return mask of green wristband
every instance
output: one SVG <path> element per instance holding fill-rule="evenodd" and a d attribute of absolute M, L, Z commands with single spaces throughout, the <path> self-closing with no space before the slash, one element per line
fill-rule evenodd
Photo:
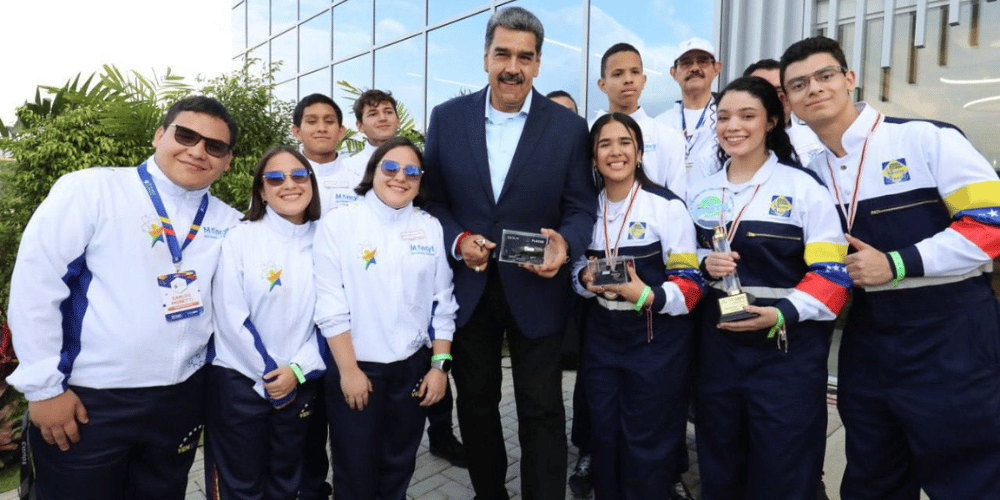
<path fill-rule="evenodd" d="M 773 338 L 775 334 L 779 331 L 784 324 L 785 320 L 782 313 L 780 309 L 776 308 L 777 314 L 777 320 L 774 326 L 770 330 L 767 338 Z"/>
<path fill-rule="evenodd" d="M 641 295 L 634 307 L 635 311 L 640 311 L 648 297 L 651 291 L 651 286 L 645 286 Z"/>
<path fill-rule="evenodd" d="M 305 377 L 300 367 L 295 363 L 290 363 L 289 366 L 293 372 L 299 384 L 304 384 L 306 381 Z"/>
<path fill-rule="evenodd" d="M 891 283 L 891 288 L 898 288 L 898 282 L 905 278 L 905 268 L 901 255 L 896 251 L 892 251 L 888 253 L 895 268 L 895 275 Z"/>
<path fill-rule="evenodd" d="M 447 353 L 440 353 L 432 356 L 431 361 L 434 362 L 441 360 L 453 360 L 453 358 L 451 354 Z"/>

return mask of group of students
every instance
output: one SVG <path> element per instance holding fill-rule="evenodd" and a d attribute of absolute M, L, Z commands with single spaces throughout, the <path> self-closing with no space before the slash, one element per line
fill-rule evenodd
<path fill-rule="evenodd" d="M 848 433 L 843 498 L 915 498 L 921 487 L 933 498 L 996 498 L 1000 485 L 1000 314 L 984 271 L 1000 251 L 1000 185 L 993 170 L 955 128 L 939 123 L 885 118 L 869 105 L 849 100 L 855 79 L 837 42 L 818 36 L 791 45 L 780 61 L 780 88 L 759 77 L 738 78 L 715 97 L 715 166 L 689 179 L 690 157 L 679 163 L 664 134 L 615 109 L 590 126 L 589 156 L 599 192 L 590 243 L 569 270 L 573 290 L 583 298 L 581 372 L 588 414 L 597 499 L 670 498 L 673 475 L 684 455 L 688 400 L 695 400 L 703 499 L 815 499 L 825 449 L 827 361 L 833 322 L 855 290 L 840 357 L 840 409 Z M 329 425 L 336 496 L 342 499 L 405 498 L 428 408 L 446 397 L 458 311 L 452 270 L 464 238 L 481 247 L 494 244 L 467 231 L 451 241 L 437 219 L 421 209 L 425 166 L 422 152 L 390 123 L 371 129 L 382 137 L 353 158 L 340 159 L 335 148 L 344 135 L 339 108 L 325 96 L 308 96 L 297 107 L 293 132 L 302 142 L 329 144 L 323 158 L 308 158 L 295 148 L 277 145 L 262 157 L 254 170 L 250 206 L 243 217 L 208 193 L 208 188 L 229 166 L 238 126 L 221 104 L 207 96 L 184 99 L 172 105 L 154 139 L 155 153 L 137 169 L 89 169 L 60 178 L 25 230 L 12 283 L 11 325 L 21 365 L 7 380 L 28 396 L 33 427 L 28 431 L 41 499 L 182 498 L 200 432 L 205 429 L 206 479 L 211 498 L 303 499 L 303 463 L 311 421 Z M 828 148 L 803 168 L 787 133 L 786 101 Z M 725 278 L 737 273 L 744 290 L 755 296 L 745 319 L 721 322 L 717 300 L 729 296 Z M 611 87 L 623 54 L 631 72 L 634 48 L 614 46 L 602 61 L 602 89 Z M 594 281 L 602 265 L 624 266 L 625 282 Z M 718 218 L 730 251 L 712 245 L 720 236 L 700 221 L 707 212 Z M 377 97 L 363 112 L 395 113 L 394 102 Z"/>

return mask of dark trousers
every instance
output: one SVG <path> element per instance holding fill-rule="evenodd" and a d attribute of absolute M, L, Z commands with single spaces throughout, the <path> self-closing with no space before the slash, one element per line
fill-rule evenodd
<path fill-rule="evenodd" d="M 1000 499 L 1000 308 L 988 285 L 986 275 L 949 285 L 871 293 L 856 291 L 841 346 L 839 373 L 838 409 L 845 425 L 847 465 L 840 494 L 846 500 L 875 498 L 893 500 L 918 499 L 920 487 L 933 499 Z"/>
<path fill-rule="evenodd" d="M 297 387 L 295 399 L 282 409 L 275 409 L 269 400 L 264 399 L 253 388 L 254 381 L 233 369 L 210 365 L 208 378 L 205 465 L 205 478 L 208 499 L 259 500 L 295 500 L 300 482 L 305 439 L 310 417 L 309 409 L 318 381 L 309 381 Z"/>
<path fill-rule="evenodd" d="M 716 307 L 703 323 L 697 389 L 697 448 L 703 500 L 815 500 L 820 483 L 825 452 L 827 413 L 826 403 L 827 361 L 832 323 L 809 321 L 788 326 L 788 351 L 778 350 L 775 339 L 766 339 L 768 331 L 730 333 L 717 329 L 718 311 Z"/>
<path fill-rule="evenodd" d="M 315 500 L 330 499 L 329 495 L 321 496 L 320 492 L 330 472 L 330 464 L 327 450 L 328 436 L 328 420 L 326 416 L 325 391 L 325 385 L 322 381 L 315 385 L 315 396 L 309 407 L 310 417 L 305 439 L 302 475 L 299 491 L 299 500 Z"/>
<path fill-rule="evenodd" d="M 452 347 L 459 423 L 468 458 L 470 478 L 478 500 L 505 500 L 510 498 L 505 487 L 507 458 L 499 410 L 502 377 L 501 362 L 503 339 L 506 332 L 513 372 L 514 392 L 518 418 L 518 433 L 521 450 L 521 498 L 528 500 L 548 500 L 565 497 L 567 450 L 559 361 L 562 339 L 561 333 L 532 340 L 524 336 L 510 312 L 494 263 L 491 267 L 486 287 L 477 307 L 468 323 L 457 330 Z"/>
<path fill-rule="evenodd" d="M 334 475 L 334 491 L 336 500 L 405 500 L 407 488 L 415 467 L 416 453 L 422 436 L 426 415 L 424 409 L 419 406 L 420 399 L 412 396 L 413 391 L 430 368 L 431 350 L 425 348 L 404 360 L 390 363 L 358 362 L 359 366 L 371 382 L 372 387 L 367 406 L 360 411 L 350 409 L 342 396 L 339 371 L 333 363 L 326 372 L 327 414 L 331 424 L 331 447 Z"/>
<path fill-rule="evenodd" d="M 451 388 L 450 380 L 446 387 L 445 394 L 441 400 L 427 408 L 428 427 L 427 432 L 430 439 L 435 440 L 447 438 L 447 436 L 453 433 L 452 412 L 454 405 L 454 400 Z"/>
<path fill-rule="evenodd" d="M 38 500 L 184 500 L 187 486 L 188 473 L 194 459 L 203 424 L 203 397 L 204 369 L 177 385 L 129 389 L 94 389 L 71 386 L 87 410 L 90 423 L 80 426 L 80 441 L 64 452 L 56 446 L 45 443 L 38 428 L 32 425 L 28 430 L 28 438 L 34 458 Z"/>
<path fill-rule="evenodd" d="M 595 305 L 586 322 L 586 346 L 583 359 L 583 375 L 592 427 L 590 443 L 593 463 L 595 499 L 600 500 L 625 500 L 666 499 L 670 497 L 672 476 L 664 472 L 676 470 L 676 462 L 685 444 L 682 430 L 686 425 L 687 405 L 691 371 L 693 325 L 690 318 L 653 315 L 653 340 L 647 341 L 647 315 L 628 311 L 609 311 Z"/>

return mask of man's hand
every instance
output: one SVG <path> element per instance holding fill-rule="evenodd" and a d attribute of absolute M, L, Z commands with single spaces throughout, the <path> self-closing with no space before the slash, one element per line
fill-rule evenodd
<path fill-rule="evenodd" d="M 497 245 L 480 234 L 470 234 L 463 239 L 460 246 L 461 253 L 463 261 L 469 268 L 476 272 L 484 272 L 489 264 L 489 258 L 492 251 Z"/>
<path fill-rule="evenodd" d="M 844 235 L 851 246 L 858 251 L 846 256 L 844 262 L 850 277 L 854 282 L 855 286 L 875 286 L 887 283 L 894 277 L 889 265 L 889 261 L 885 253 L 878 250 L 864 242 L 848 234 Z"/>
<path fill-rule="evenodd" d="M 540 233 L 550 238 L 545 248 L 544 257 L 544 264 L 538 265 L 527 263 L 521 263 L 521 267 L 544 278 L 552 278 L 557 274 L 562 265 L 566 263 L 568 259 L 568 246 L 561 234 L 554 230 L 546 228 L 541 228 Z"/>
<path fill-rule="evenodd" d="M 77 443 L 80 438 L 78 423 L 86 425 L 89 421 L 86 410 L 78 396 L 72 390 L 68 389 L 61 394 L 46 400 L 30 402 L 29 407 L 30 418 L 33 424 L 40 429 L 43 438 L 49 445 L 57 445 L 61 451 L 68 451 L 72 443 Z"/>
<path fill-rule="evenodd" d="M 341 388 L 346 402 L 351 409 L 359 411 L 363 410 L 368 404 L 369 394 L 373 389 L 370 381 L 364 372 L 356 366 L 341 371 Z"/>
<path fill-rule="evenodd" d="M 264 375 L 264 387 L 270 398 L 274 400 L 279 400 L 285 397 L 289 394 L 297 387 L 298 383 L 296 376 L 290 367 L 286 365 L 269 372 Z"/>
<path fill-rule="evenodd" d="M 431 368 L 424 377 L 419 389 L 422 400 L 418 405 L 422 407 L 428 407 L 440 401 L 444 396 L 446 390 L 447 380 L 447 374 L 441 370 L 436 368 Z"/>

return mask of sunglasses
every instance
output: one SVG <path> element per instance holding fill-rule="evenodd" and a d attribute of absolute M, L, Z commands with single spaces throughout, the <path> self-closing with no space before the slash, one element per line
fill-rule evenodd
<path fill-rule="evenodd" d="M 227 155 L 231 149 L 231 145 L 221 140 L 206 137 L 191 129 L 175 124 L 171 124 L 174 129 L 174 137 L 177 143 L 187 147 L 192 147 L 197 145 L 200 141 L 205 140 L 205 152 L 214 157 L 221 158 Z"/>
<path fill-rule="evenodd" d="M 423 173 L 422 169 L 418 166 L 414 165 L 407 165 L 403 168 L 399 162 L 391 160 L 382 160 L 380 167 L 382 173 L 389 177 L 395 177 L 397 172 L 402 168 L 407 179 L 413 181 L 419 181 Z"/>
<path fill-rule="evenodd" d="M 284 184 L 286 177 L 286 173 L 279 171 L 269 171 L 264 173 L 263 174 L 263 179 L 269 186 L 278 187 Z M 310 174 L 305 168 L 293 170 L 288 176 L 297 184 L 303 184 L 309 182 Z"/>

